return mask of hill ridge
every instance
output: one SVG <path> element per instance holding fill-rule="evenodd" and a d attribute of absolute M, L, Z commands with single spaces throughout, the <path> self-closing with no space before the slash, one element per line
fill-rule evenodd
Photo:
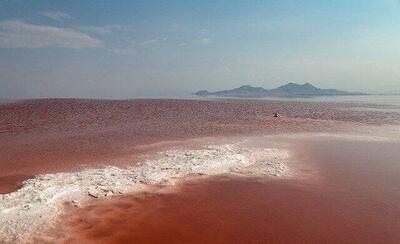
<path fill-rule="evenodd" d="M 362 93 L 356 92 L 350 92 L 333 89 L 322 89 L 315 86 L 308 82 L 301 84 L 290 82 L 286 84 L 273 89 L 266 89 L 262 87 L 254 87 L 250 85 L 243 85 L 239 87 L 228 90 L 224 90 L 212 92 L 205 90 L 198 91 L 193 95 L 202 96 L 232 97 L 246 97 L 250 98 L 255 97 L 266 97 L 270 96 L 275 97 L 294 97 L 317 96 L 333 96 L 356 95 L 367 95 Z"/>

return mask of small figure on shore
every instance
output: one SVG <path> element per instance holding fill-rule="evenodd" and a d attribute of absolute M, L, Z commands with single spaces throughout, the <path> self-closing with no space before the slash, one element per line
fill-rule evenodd
<path fill-rule="evenodd" d="M 277 118 L 281 117 L 281 115 L 277 113 L 275 113 L 274 112 L 273 117 Z"/>

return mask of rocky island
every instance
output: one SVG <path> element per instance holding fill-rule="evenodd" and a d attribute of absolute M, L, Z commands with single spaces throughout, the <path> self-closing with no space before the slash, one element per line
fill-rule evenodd
<path fill-rule="evenodd" d="M 210 92 L 206 90 L 202 90 L 195 93 L 193 95 L 202 96 L 232 97 L 256 98 L 261 97 L 298 97 L 321 96 L 333 96 L 356 95 L 367 95 L 363 93 L 343 91 L 334 89 L 324 89 L 318 88 L 309 83 L 300 84 L 294 83 L 289 83 L 273 89 L 267 89 L 260 87 L 254 87 L 249 85 L 245 85 L 240 87 L 229 90 L 225 90 L 213 92 Z"/>

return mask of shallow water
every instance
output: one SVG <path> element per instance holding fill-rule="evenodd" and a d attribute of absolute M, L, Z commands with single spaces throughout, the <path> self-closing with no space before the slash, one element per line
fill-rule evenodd
<path fill-rule="evenodd" d="M 150 152 L 145 146 L 154 143 L 173 140 L 180 140 L 208 136 L 250 135 L 287 133 L 294 132 L 324 132 L 362 125 L 400 124 L 400 113 L 384 110 L 396 105 L 392 102 L 385 106 L 374 100 L 370 100 L 368 104 L 358 101 L 336 103 L 323 101 L 319 102 L 299 101 L 235 100 L 123 100 L 39 99 L 0 104 L 0 183 L 0 193 L 6 193 L 15 190 L 22 180 L 38 174 L 65 171 L 78 170 L 90 166 L 94 167 L 106 164 L 118 165 L 134 162 L 141 154 Z M 277 111 L 282 117 L 278 119 L 271 116 Z M 377 108 L 381 111 L 369 111 Z"/>
<path fill-rule="evenodd" d="M 302 177 L 290 180 L 271 181 L 228 179 L 215 178 L 210 181 L 183 184 L 179 193 L 164 195 L 137 195 L 96 202 L 93 206 L 73 211 L 65 217 L 64 230 L 58 233 L 71 233 L 61 238 L 111 242 L 119 242 L 121 238 L 161 241 L 165 237 L 178 242 L 209 241 L 198 236 L 198 222 L 203 223 L 202 236 L 224 242 L 237 238 L 245 242 L 277 240 L 282 242 L 307 238 L 311 241 L 320 242 L 323 236 L 332 242 L 346 240 L 350 235 L 348 230 L 363 233 L 372 240 L 384 240 L 389 242 L 398 239 L 392 228 L 398 229 L 398 196 L 399 174 L 397 164 L 400 158 L 398 152 L 399 144 L 394 142 L 400 135 L 399 127 L 400 113 L 386 111 L 387 106 L 379 104 L 240 100 L 204 101 L 176 100 L 144 100 L 122 101 L 60 99 L 45 99 L 4 104 L 0 108 L 0 194 L 15 191 L 23 180 L 41 173 L 68 172 L 107 165 L 122 166 L 133 165 L 157 151 L 172 147 L 188 147 L 186 139 L 203 140 L 205 136 L 212 140 L 233 140 L 244 137 L 285 133 L 289 136 L 268 136 L 256 142 L 252 145 L 270 148 L 288 147 L 295 152 L 295 164 L 290 167 L 301 172 Z M 277 119 L 270 115 L 277 110 L 283 117 Z M 284 232 L 289 230 L 296 239 L 289 239 Z M 278 215 L 271 214 L 264 209 L 277 209 Z M 353 223 L 343 231 L 342 224 Z M 342 217 L 335 220 L 328 212 Z M 176 209 L 183 210 L 182 215 L 176 213 Z M 326 224 L 326 216 L 333 220 Z M 303 133 L 315 133 L 310 137 Z M 125 202 L 120 210 L 120 201 Z M 378 112 L 370 110 L 384 108 Z M 356 136 L 359 132 L 367 135 Z M 199 207 L 196 202 L 204 202 Z M 314 202 L 322 204 L 315 207 Z"/>
<path fill-rule="evenodd" d="M 74 210 L 64 217 L 64 231 L 70 235 L 63 240 L 110 243 L 132 242 L 147 243 L 264 243 L 268 242 L 281 243 L 398 243 L 400 239 L 400 152 L 400 142 L 386 141 L 364 141 L 338 137 L 300 136 L 296 139 L 287 137 L 273 138 L 282 143 L 289 143 L 295 151 L 295 157 L 300 168 L 307 170 L 312 166 L 313 170 L 307 173 L 312 177 L 289 180 L 268 180 L 218 177 L 205 181 L 194 181 L 181 185 L 178 192 L 167 194 L 147 194 L 123 196 L 110 200 L 100 201 L 86 208 Z"/>

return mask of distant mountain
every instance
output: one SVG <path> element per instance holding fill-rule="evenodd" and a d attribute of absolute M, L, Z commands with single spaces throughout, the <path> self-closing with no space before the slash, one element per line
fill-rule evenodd
<path fill-rule="evenodd" d="M 252 98 L 273 96 L 276 97 L 297 97 L 320 96 L 332 96 L 355 95 L 364 95 L 366 94 L 355 92 L 350 92 L 342 91 L 334 89 L 324 89 L 318 88 L 309 83 L 300 84 L 294 83 L 289 83 L 274 89 L 265 89 L 261 87 L 253 87 L 249 85 L 245 85 L 240 87 L 229 90 L 218 91 L 214 92 L 209 92 L 206 90 L 202 90 L 194 94 L 200 96 L 208 96 L 231 97 L 237 97 Z"/>

